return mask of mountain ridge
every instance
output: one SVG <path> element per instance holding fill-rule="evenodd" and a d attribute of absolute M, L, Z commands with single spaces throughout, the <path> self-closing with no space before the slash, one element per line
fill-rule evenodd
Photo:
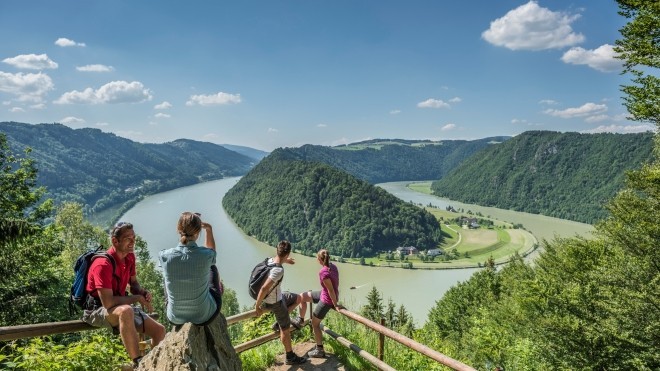
<path fill-rule="evenodd" d="M 255 160 L 215 144 L 187 139 L 180 139 L 162 144 L 140 143 L 94 128 L 73 129 L 61 124 L 29 124 L 13 122 L 1 122 L 0 132 L 7 136 L 10 147 L 17 153 L 22 153 L 25 148 L 31 148 L 30 157 L 35 159 L 38 170 L 37 185 L 47 186 L 47 195 L 57 202 L 74 201 L 82 204 L 86 213 L 91 214 L 97 213 L 120 204 L 128 203 L 127 207 L 143 196 L 209 180 L 242 175 L 255 165 Z"/>
<path fill-rule="evenodd" d="M 607 214 L 604 205 L 624 184 L 626 171 L 639 168 L 652 157 L 653 133 L 622 134 L 602 133 L 597 134 L 565 133 L 546 131 L 527 131 L 497 146 L 492 146 L 476 154 L 468 161 L 455 168 L 445 177 L 434 182 L 431 187 L 435 195 L 462 202 L 545 215 L 588 223 L 603 219 Z"/>

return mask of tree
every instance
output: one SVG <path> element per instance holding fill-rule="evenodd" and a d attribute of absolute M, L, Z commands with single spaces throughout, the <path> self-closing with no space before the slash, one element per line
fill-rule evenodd
<path fill-rule="evenodd" d="M 395 328 L 397 323 L 396 320 L 396 306 L 392 299 L 390 298 L 389 297 L 388 302 L 387 309 L 385 313 L 386 326 L 390 328 Z"/>
<path fill-rule="evenodd" d="M 380 320 L 383 316 L 384 309 L 383 306 L 382 297 L 380 293 L 374 285 L 369 293 L 368 292 L 367 299 L 368 303 L 364 306 L 362 308 L 361 312 L 363 316 L 377 323 L 380 323 Z"/>
<path fill-rule="evenodd" d="M 62 253 L 62 258 L 66 266 L 73 266 L 78 256 L 88 249 L 102 246 L 107 249 L 110 245 L 108 234 L 102 228 L 93 225 L 84 219 L 83 210 L 83 206 L 78 203 L 67 202 L 58 207 L 54 225 L 58 228 L 60 238 L 64 244 L 64 250 Z"/>
<path fill-rule="evenodd" d="M 56 260 L 62 248 L 62 244 L 55 238 L 55 230 L 51 227 L 43 227 L 44 220 L 52 208 L 52 203 L 48 201 L 38 204 L 45 190 L 36 186 L 37 171 L 33 160 L 28 157 L 30 150 L 25 150 L 25 157 L 19 158 L 12 153 L 4 135 L 0 134 L 0 323 L 7 325 L 44 321 L 63 317 L 66 299 L 60 291 L 63 282 L 61 265 Z"/>
<path fill-rule="evenodd" d="M 624 103 L 633 120 L 651 122 L 657 125 L 660 121 L 660 79 L 652 73 L 653 69 L 660 68 L 660 5 L 657 1 L 635 0 L 617 0 L 620 9 L 619 14 L 631 20 L 619 31 L 623 38 L 616 40 L 614 50 L 618 53 L 617 58 L 624 60 L 624 73 L 631 73 L 634 77 L 632 81 L 635 84 L 622 86 L 622 90 L 625 94 Z"/>

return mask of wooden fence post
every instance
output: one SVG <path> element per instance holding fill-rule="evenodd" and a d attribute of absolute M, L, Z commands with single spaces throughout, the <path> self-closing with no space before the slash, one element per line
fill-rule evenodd
<path fill-rule="evenodd" d="M 385 335 L 381 333 L 379 333 L 378 357 L 382 362 L 384 358 L 384 349 Z M 381 317 L 380 322 L 381 326 L 385 326 L 385 319 Z"/>

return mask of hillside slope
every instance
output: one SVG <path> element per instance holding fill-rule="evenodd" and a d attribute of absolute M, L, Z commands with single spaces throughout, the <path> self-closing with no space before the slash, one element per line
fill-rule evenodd
<path fill-rule="evenodd" d="M 223 198 L 223 207 L 232 218 L 246 233 L 274 246 L 280 239 L 287 239 L 291 241 L 295 249 L 310 254 L 321 248 L 329 249 L 334 255 L 353 256 L 368 256 L 377 251 L 392 250 L 399 246 L 415 246 L 421 249 L 435 248 L 442 239 L 438 222 L 429 212 L 401 200 L 383 190 L 342 171 L 322 163 L 301 161 L 289 151 L 278 149 L 262 161 L 238 182 Z"/>
<path fill-rule="evenodd" d="M 329 147 L 314 145 L 307 145 L 297 148 L 289 148 L 283 149 L 300 160 L 322 162 L 347 172 L 372 184 L 391 181 L 440 179 L 450 171 L 475 153 L 490 146 L 495 143 L 506 141 L 510 137 L 494 137 L 468 141 L 464 140 L 430 141 L 419 141 L 395 139 L 387 140 L 378 139 L 335 147 Z"/>
<path fill-rule="evenodd" d="M 49 196 L 58 202 L 75 201 L 84 205 L 86 213 L 95 213 L 112 206 L 136 199 L 144 195 L 197 183 L 201 181 L 245 174 L 254 164 L 255 160 L 215 144 L 185 140 L 179 140 L 162 144 L 147 144 L 139 143 L 96 129 L 87 128 L 75 130 L 61 124 L 43 124 L 35 125 L 12 122 L 1 122 L 0 132 L 6 135 L 11 148 L 18 154 L 28 147 L 32 149 L 30 156 L 35 159 L 38 170 L 38 185 L 47 187 Z"/>
<path fill-rule="evenodd" d="M 625 134 L 612 134 L 608 133 L 594 134 L 564 133 L 544 131 L 529 131 L 521 134 L 499 145 L 491 147 L 475 155 L 445 177 L 433 183 L 432 188 L 434 194 L 463 202 L 546 215 L 588 223 L 592 223 L 603 218 L 606 214 L 603 204 L 612 197 L 623 185 L 626 170 L 637 169 L 652 157 L 653 133 Z"/>

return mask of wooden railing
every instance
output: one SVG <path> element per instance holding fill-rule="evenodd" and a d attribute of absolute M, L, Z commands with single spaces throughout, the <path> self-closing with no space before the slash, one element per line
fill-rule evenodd
<path fill-rule="evenodd" d="M 336 340 L 343 346 L 349 349 L 380 370 L 395 370 L 383 361 L 384 337 L 387 337 L 442 364 L 455 370 L 466 371 L 474 371 L 473 368 L 438 352 L 428 347 L 390 329 L 381 324 L 376 323 L 346 309 L 338 309 L 339 313 L 356 322 L 360 323 L 381 335 L 378 348 L 378 356 L 372 355 L 341 335 L 336 333 L 326 326 L 321 325 L 322 331 Z M 25 338 L 58 334 L 98 329 L 80 320 L 56 322 L 5 327 L 0 327 L 0 341 L 7 341 Z M 251 340 L 242 344 L 234 346 L 235 352 L 239 353 L 256 347 L 280 337 L 279 332 L 274 332 Z M 229 326 L 257 316 L 256 312 L 252 310 L 225 318 Z M 151 317 L 157 319 L 158 315 L 154 312 Z M 296 331 L 292 325 L 287 331 Z M 306 320 L 303 325 L 308 325 L 310 321 Z M 310 302 L 310 313 L 312 313 Z"/>
<path fill-rule="evenodd" d="M 80 320 L 70 320 L 72 321 L 67 321 L 44 323 L 25 325 L 12 326 L 4 327 L 0 327 L 0 341 L 8 341 L 25 338 L 51 335 L 84 331 L 99 329 L 98 327 L 94 327 Z M 148 316 L 157 320 L 159 317 L 158 313 L 152 313 Z"/>
<path fill-rule="evenodd" d="M 384 338 L 385 336 L 400 343 L 405 346 L 436 361 L 437 362 L 455 370 L 464 371 L 475 371 L 475 369 L 458 361 L 440 353 L 428 347 L 390 329 L 381 324 L 376 323 L 346 309 L 339 309 L 338 312 L 352 320 L 362 324 L 381 335 L 379 345 L 379 355 L 377 357 L 365 351 L 355 344 L 341 335 L 334 332 L 326 326 L 321 325 L 322 331 L 336 340 L 342 345 L 351 350 L 359 356 L 369 362 L 380 370 L 395 370 L 383 361 L 384 350 Z M 248 350 L 275 339 L 279 339 L 279 332 L 265 335 L 234 347 L 238 353 Z M 229 326 L 242 321 L 256 316 L 256 312 L 253 310 L 227 318 L 227 325 Z M 290 327 L 287 331 L 295 331 L 294 327 Z M 309 313 L 312 313 L 310 302 L 310 308 Z M 305 321 L 306 326 L 310 321 Z"/>

